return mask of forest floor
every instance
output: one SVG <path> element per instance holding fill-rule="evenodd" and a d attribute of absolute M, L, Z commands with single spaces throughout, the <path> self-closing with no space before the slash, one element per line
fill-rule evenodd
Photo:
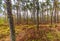
<path fill-rule="evenodd" d="M 33 40 L 38 39 L 38 41 L 60 41 L 60 24 L 55 25 L 55 24 L 51 26 L 47 24 L 46 25 L 44 24 L 40 24 L 39 26 L 39 30 L 35 30 L 37 29 L 36 25 L 21 25 L 15 26 L 16 36 L 16 41 L 25 41 L 23 40 L 28 41 L 31 40 L 29 41 Z M 4 26 L 0 26 L 0 41 L 10 41 L 10 35 L 9 37 L 10 33 L 9 30 L 10 32 L 9 27 L 10 26 L 4 25 Z"/>

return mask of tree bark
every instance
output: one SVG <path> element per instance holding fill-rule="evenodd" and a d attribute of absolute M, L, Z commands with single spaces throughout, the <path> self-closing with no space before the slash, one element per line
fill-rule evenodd
<path fill-rule="evenodd" d="M 8 17 L 10 28 L 10 29 L 11 41 L 15 41 L 15 32 L 13 19 L 12 11 L 11 0 L 6 0 L 7 10 Z"/>
<path fill-rule="evenodd" d="M 37 30 L 39 30 L 39 4 L 38 0 L 37 0 L 36 5 L 37 3 Z"/>
<path fill-rule="evenodd" d="M 33 19 L 34 25 L 36 21 L 35 20 L 35 10 L 36 12 L 35 7 L 35 0 L 33 0 Z"/>

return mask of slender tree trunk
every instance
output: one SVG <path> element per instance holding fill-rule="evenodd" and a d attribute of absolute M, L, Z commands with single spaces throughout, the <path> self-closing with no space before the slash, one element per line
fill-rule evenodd
<path fill-rule="evenodd" d="M 54 16 L 54 21 L 56 25 L 57 21 L 57 13 L 58 15 L 57 11 L 58 13 L 57 7 L 58 3 L 57 5 L 58 0 L 54 0 L 54 11 L 55 9 Z"/>
<path fill-rule="evenodd" d="M 50 10 L 51 16 L 51 26 L 53 23 L 53 19 L 52 21 L 53 17 L 53 11 Z"/>
<path fill-rule="evenodd" d="M 20 24 L 21 22 L 21 16 L 20 9 L 19 4 L 20 6 L 20 0 L 17 0 L 17 24 Z"/>
<path fill-rule="evenodd" d="M 43 10 L 43 5 L 42 7 L 42 25 L 44 22 L 44 18 L 43 15 L 44 17 Z"/>
<path fill-rule="evenodd" d="M 56 24 L 56 7 L 55 8 L 54 17 L 54 21 Z"/>
<path fill-rule="evenodd" d="M 48 8 L 48 4 L 47 6 L 47 23 L 49 23 L 49 17 L 48 12 L 49 14 Z"/>
<path fill-rule="evenodd" d="M 35 20 L 35 0 L 33 0 L 33 19 L 34 25 L 36 21 Z"/>
<path fill-rule="evenodd" d="M 11 0 L 6 0 L 7 10 L 8 17 L 10 25 L 10 29 L 11 41 L 15 41 L 15 32 L 13 19 L 12 11 Z"/>
<path fill-rule="evenodd" d="M 23 16 L 23 24 L 26 24 L 24 23 L 25 21 L 25 11 L 24 9 Z"/>
<path fill-rule="evenodd" d="M 38 0 L 37 0 L 36 5 L 37 3 L 37 30 L 39 30 L 39 4 Z"/>
<path fill-rule="evenodd" d="M 60 11 L 57 11 L 57 23 L 59 23 L 59 13 L 58 12 Z"/>
<path fill-rule="evenodd" d="M 28 9 L 27 11 L 27 26 L 28 24 Z"/>
<path fill-rule="evenodd" d="M 40 24 L 42 19 L 41 18 L 41 11 L 40 14 L 40 23 L 38 24 Z"/>
<path fill-rule="evenodd" d="M 17 11 L 16 9 L 17 13 L 17 24 L 19 24 L 19 19 L 18 15 L 19 17 L 18 12 L 18 7 L 16 7 Z"/>
<path fill-rule="evenodd" d="M 3 13 L 5 16 L 5 20 L 4 18 L 6 24 L 7 22 L 7 17 L 6 10 L 5 8 Z"/>
<path fill-rule="evenodd" d="M 38 0 L 37 1 L 36 3 L 37 7 L 37 12 L 36 16 L 37 14 L 37 20 L 36 18 L 37 22 L 37 32 L 39 35 L 39 4 Z M 36 41 L 39 39 L 37 37 L 37 40 Z"/>

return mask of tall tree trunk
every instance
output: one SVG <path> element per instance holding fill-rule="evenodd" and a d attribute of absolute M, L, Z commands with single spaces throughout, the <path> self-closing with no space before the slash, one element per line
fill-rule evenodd
<path fill-rule="evenodd" d="M 20 9 L 19 4 L 20 6 L 20 0 L 17 0 L 17 24 L 20 24 L 21 22 L 21 16 Z"/>
<path fill-rule="evenodd" d="M 48 4 L 47 6 L 47 23 L 49 23 L 49 17 L 48 12 L 49 14 L 48 8 Z"/>
<path fill-rule="evenodd" d="M 33 19 L 34 25 L 36 21 L 35 20 L 35 0 L 33 0 Z"/>
<path fill-rule="evenodd" d="M 11 0 L 6 0 L 7 10 L 8 17 L 10 25 L 10 29 L 11 41 L 15 41 L 15 32 L 13 19 L 12 11 Z"/>
<path fill-rule="evenodd" d="M 57 23 L 59 23 L 59 13 L 58 12 L 60 11 L 57 11 Z"/>
<path fill-rule="evenodd" d="M 51 26 L 53 23 L 53 10 L 51 11 L 50 9 L 51 19 Z"/>
<path fill-rule="evenodd" d="M 37 10 L 37 15 L 36 13 L 37 19 L 36 18 L 37 28 L 37 33 L 39 34 L 38 30 L 39 32 L 39 4 L 38 0 L 36 0 Z M 37 37 L 36 41 L 39 39 Z"/>
<path fill-rule="evenodd" d="M 39 30 L 39 4 L 38 0 L 37 0 L 36 5 L 37 3 L 37 30 Z"/>
<path fill-rule="evenodd" d="M 24 22 L 26 21 L 25 16 L 25 11 L 24 9 L 23 16 L 23 24 L 26 24 Z"/>
<path fill-rule="evenodd" d="M 57 17 L 56 21 L 58 24 L 59 20 L 59 14 L 58 11 L 59 13 L 58 7 L 59 9 L 58 4 L 58 0 L 56 0 L 56 17 Z"/>
<path fill-rule="evenodd" d="M 43 15 L 44 17 L 43 8 L 43 4 L 42 6 L 42 25 L 44 22 L 44 18 Z"/>
<path fill-rule="evenodd" d="M 16 9 L 17 13 L 17 24 L 19 24 L 19 19 L 18 15 L 19 17 L 18 12 L 18 7 L 16 7 L 17 11 Z"/>
<path fill-rule="evenodd" d="M 27 26 L 28 24 L 28 9 L 27 11 Z"/>
<path fill-rule="evenodd" d="M 7 23 L 7 17 L 6 10 L 5 8 L 3 13 L 5 16 L 4 21 L 5 19 L 5 23 Z"/>
<path fill-rule="evenodd" d="M 58 3 L 57 5 L 58 0 L 54 0 L 54 11 L 55 9 L 54 15 L 54 19 L 55 25 L 57 22 L 57 11 L 58 13 L 57 7 Z"/>

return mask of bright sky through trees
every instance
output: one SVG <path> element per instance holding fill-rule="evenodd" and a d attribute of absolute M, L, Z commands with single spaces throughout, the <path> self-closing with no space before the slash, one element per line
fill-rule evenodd
<path fill-rule="evenodd" d="M 41 2 L 45 2 L 45 0 L 38 0 Z M 3 13 L 0 13 L 0 16 L 3 16 Z M 13 0 L 12 0 L 12 4 L 14 4 Z M 29 14 L 30 16 L 30 12 L 28 10 Z M 1 2 L 4 3 L 4 1 Z M 4 10 L 4 8 L 1 9 Z M 60 0 L 59 1 L 60 3 Z"/>
<path fill-rule="evenodd" d="M 38 0 L 41 2 L 45 2 L 45 0 Z M 3 16 L 3 13 L 0 13 L 0 16 Z M 12 0 L 12 4 L 14 4 L 13 0 Z M 30 12 L 28 10 L 29 14 L 30 16 Z M 4 11 L 4 8 L 1 9 Z M 1 2 L 4 3 L 4 1 Z"/>

